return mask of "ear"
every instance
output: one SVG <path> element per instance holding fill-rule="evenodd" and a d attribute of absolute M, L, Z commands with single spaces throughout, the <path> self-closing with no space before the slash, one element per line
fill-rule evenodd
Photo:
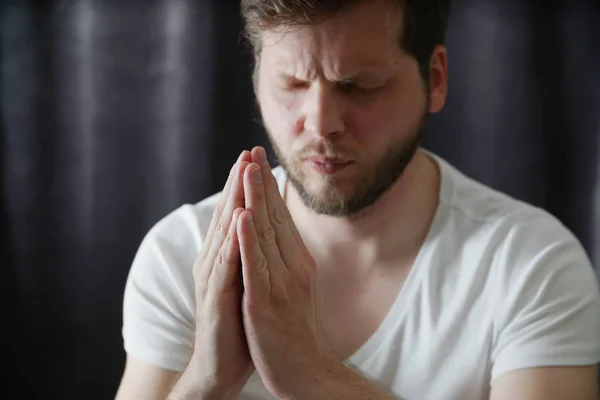
<path fill-rule="evenodd" d="M 434 48 L 430 63 L 429 90 L 429 113 L 437 113 L 442 109 L 445 103 L 447 92 L 447 83 L 448 79 L 447 64 L 447 51 L 444 45 L 438 45 Z"/>

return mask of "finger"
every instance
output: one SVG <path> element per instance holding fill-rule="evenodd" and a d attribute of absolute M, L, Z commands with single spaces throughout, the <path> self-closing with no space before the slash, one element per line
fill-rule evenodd
<path fill-rule="evenodd" d="M 251 305 L 256 305 L 270 296 L 271 288 L 270 271 L 267 265 L 267 260 L 261 249 L 253 220 L 252 213 L 248 211 L 244 211 L 237 220 L 237 229 L 242 267 L 243 283 L 247 301 Z"/>
<path fill-rule="evenodd" d="M 230 291 L 239 289 L 238 275 L 241 264 L 239 245 L 237 231 L 237 220 L 239 216 L 244 210 L 243 208 L 237 208 L 234 212 L 232 218 L 225 240 L 217 255 L 212 273 L 210 275 L 208 285 L 208 290 L 216 294 L 226 293 Z"/>
<path fill-rule="evenodd" d="M 249 163 L 252 162 L 251 157 L 251 152 L 246 150 L 243 150 L 239 156 L 237 162 L 245 161 Z"/>
<path fill-rule="evenodd" d="M 243 161 L 249 162 L 251 158 L 250 152 L 244 150 L 239 156 L 236 162 L 231 169 L 225 186 L 220 196 L 219 202 L 213 213 L 204 243 L 202 255 L 205 255 L 210 247 L 213 235 L 216 228 L 221 217 L 221 215 L 229 196 L 229 192 L 236 173 L 239 172 L 240 163 Z"/>
<path fill-rule="evenodd" d="M 247 161 L 240 161 L 232 179 L 232 182 L 220 215 L 213 221 L 215 226 L 210 234 L 210 237 L 204 245 L 201 257 L 199 259 L 198 264 L 204 266 L 201 270 L 197 271 L 199 281 L 204 282 L 208 281 L 214 267 L 214 261 L 223 243 L 230 225 L 233 212 L 236 208 L 243 207 L 244 203 L 243 196 L 242 180 L 244 171 L 248 164 Z"/>
<path fill-rule="evenodd" d="M 277 245 L 275 233 L 270 221 L 265 200 L 265 195 L 260 168 L 257 164 L 251 163 L 246 169 L 244 176 L 244 193 L 246 205 L 246 209 L 251 212 L 253 219 L 256 233 L 258 238 L 258 242 L 267 261 L 268 268 L 274 273 L 280 272 L 285 269 L 285 265 L 281 257 L 280 250 Z"/>
<path fill-rule="evenodd" d="M 260 166 L 265 194 L 265 200 L 269 219 L 274 230 L 276 239 L 283 261 L 288 268 L 295 265 L 295 261 L 299 260 L 302 254 L 307 255 L 309 254 L 294 223 L 290 213 L 280 193 L 278 184 L 273 175 L 264 148 L 260 147 L 256 147 L 251 150 L 252 162 L 257 162 Z"/>
<path fill-rule="evenodd" d="M 211 243 L 206 256 L 205 261 L 212 265 L 215 258 L 223 243 L 230 225 L 234 210 L 238 208 L 243 208 L 244 204 L 243 175 L 248 164 L 245 160 L 239 163 L 239 168 L 235 175 L 231 185 L 231 188 L 220 216 L 214 229 L 211 239 Z"/>
<path fill-rule="evenodd" d="M 208 278 L 212 270 L 212 263 L 206 266 L 207 255 L 212 246 L 214 232 L 221 218 L 222 213 L 228 198 L 232 183 L 239 170 L 239 164 L 237 161 L 232 167 L 229 173 L 228 179 L 222 192 L 221 192 L 219 201 L 213 212 L 207 233 L 204 239 L 200 253 L 195 262 L 193 270 L 194 278 L 199 289 L 206 290 Z M 238 159 L 243 158 L 241 153 Z"/>

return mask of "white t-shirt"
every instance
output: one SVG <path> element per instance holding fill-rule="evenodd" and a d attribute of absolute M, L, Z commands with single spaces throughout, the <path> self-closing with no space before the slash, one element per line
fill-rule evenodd
<path fill-rule="evenodd" d="M 492 380 L 506 372 L 527 367 L 589 365 L 600 362 L 600 298 L 597 279 L 586 255 L 577 239 L 556 219 L 546 212 L 511 198 L 469 179 L 436 155 L 441 173 L 441 188 L 438 208 L 428 235 L 396 300 L 378 329 L 347 362 L 404 399 L 463 399 L 488 399 Z M 192 346 L 195 312 L 192 267 L 200 251 L 219 193 L 193 205 L 184 205 L 164 218 L 151 229 L 141 244 L 132 266 L 125 289 L 123 335 L 126 352 L 148 363 L 171 370 L 181 371 L 186 367 Z M 273 399 L 255 373 L 242 392 L 240 399 Z M 273 171 L 282 190 L 287 177 L 280 167 Z"/>

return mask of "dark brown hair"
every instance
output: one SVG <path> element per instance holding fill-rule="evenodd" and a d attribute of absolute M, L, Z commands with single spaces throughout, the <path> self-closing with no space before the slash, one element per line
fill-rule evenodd
<path fill-rule="evenodd" d="M 261 49 L 261 32 L 280 26 L 302 26 L 318 24 L 355 5 L 365 0 L 241 0 L 241 10 L 245 25 L 244 32 L 252 47 L 257 62 Z M 403 24 L 399 38 L 399 45 L 417 60 L 422 78 L 427 84 L 429 77 L 429 66 L 434 47 L 439 44 L 444 44 L 450 5 L 450 0 L 390 0 L 398 3 L 403 14 Z"/>

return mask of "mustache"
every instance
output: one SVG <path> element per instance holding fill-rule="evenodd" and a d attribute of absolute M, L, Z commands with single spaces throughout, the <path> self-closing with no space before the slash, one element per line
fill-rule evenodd
<path fill-rule="evenodd" d="M 339 146 L 334 145 L 328 142 L 314 142 L 316 143 L 311 143 L 303 147 L 298 153 L 300 158 L 317 157 L 321 157 L 339 159 L 357 159 L 356 155 L 352 152 Z"/>

